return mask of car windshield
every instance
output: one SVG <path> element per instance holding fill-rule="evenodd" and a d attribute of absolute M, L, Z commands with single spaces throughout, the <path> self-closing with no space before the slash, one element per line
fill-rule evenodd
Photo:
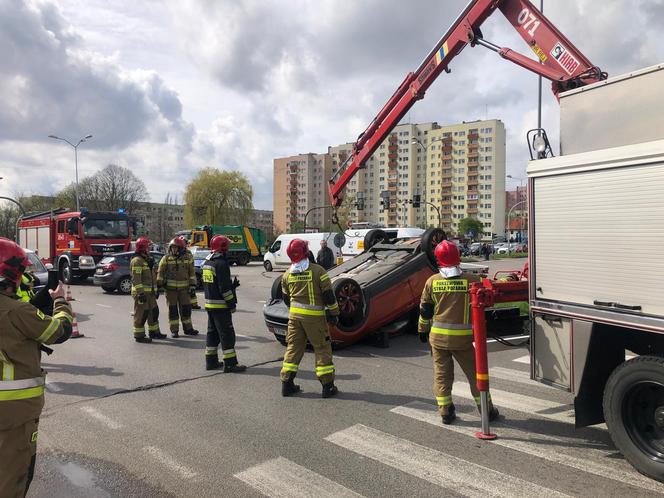
<path fill-rule="evenodd" d="M 100 219 L 88 218 L 83 226 L 85 237 L 93 239 L 117 239 L 126 238 L 128 235 L 128 224 L 127 220 L 113 219 Z"/>
<path fill-rule="evenodd" d="M 28 256 L 29 263 L 26 270 L 32 273 L 42 272 L 46 272 L 47 270 L 44 265 L 39 258 L 35 253 L 27 253 L 27 258 Z"/>
<path fill-rule="evenodd" d="M 210 251 L 208 250 L 198 250 L 193 253 L 193 255 L 195 260 L 202 260 L 206 258 L 210 253 Z"/>

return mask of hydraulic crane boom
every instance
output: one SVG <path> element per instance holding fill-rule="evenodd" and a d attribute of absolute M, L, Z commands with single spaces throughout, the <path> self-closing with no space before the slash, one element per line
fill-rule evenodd
<path fill-rule="evenodd" d="M 332 178 L 329 183 L 329 194 L 332 206 L 339 207 L 343 201 L 342 193 L 348 183 L 413 105 L 417 101 L 423 98 L 427 89 L 443 71 L 448 71 L 449 62 L 468 45 L 481 45 L 495 51 L 502 57 L 552 81 L 552 92 L 557 96 L 561 92 L 605 79 L 607 75 L 594 65 L 528 0 L 472 0 L 425 59 L 416 71 L 409 73 L 399 87 L 364 132 L 360 134 L 354 145 L 350 163 L 344 171 L 340 166 L 338 181 Z M 483 22 L 498 8 L 536 55 L 539 60 L 534 60 L 508 48 L 502 48 L 484 40 L 480 28 Z"/>

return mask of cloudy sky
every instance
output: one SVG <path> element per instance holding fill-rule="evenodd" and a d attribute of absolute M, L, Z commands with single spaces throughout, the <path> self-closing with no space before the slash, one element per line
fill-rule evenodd
<path fill-rule="evenodd" d="M 301 152 L 325 152 L 328 146 L 355 140 L 410 70 L 414 70 L 466 4 L 463 0 L 183 0 L 62 0 L 56 1 L 0 0 L 0 177 L 0 195 L 55 192 L 74 179 L 73 152 L 69 145 L 46 138 L 52 133 L 74 141 L 90 132 L 95 137 L 79 149 L 79 176 L 88 176 L 110 162 L 131 168 L 148 186 L 152 201 L 161 202 L 167 193 L 182 196 L 185 184 L 203 166 L 246 172 L 254 187 L 256 208 L 272 209 L 272 159 Z M 404 120 L 412 122 L 436 121 L 443 124 L 488 117 L 503 119 L 508 130 L 508 174 L 525 176 L 525 130 L 536 126 L 537 78 L 480 47 L 468 48 L 451 64 L 452 74 L 443 74 Z M 545 13 L 596 65 L 614 75 L 664 61 L 664 0 L 545 0 Z M 484 36 L 495 43 L 529 53 L 522 41 L 498 12 L 483 27 Z M 545 84 L 544 125 L 557 142 L 559 107 Z"/>

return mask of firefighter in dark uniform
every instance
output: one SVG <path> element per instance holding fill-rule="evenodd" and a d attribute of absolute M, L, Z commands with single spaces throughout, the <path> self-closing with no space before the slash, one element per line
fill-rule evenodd
<path fill-rule="evenodd" d="M 181 235 L 171 240 L 169 244 L 168 254 L 161 259 L 158 270 L 157 281 L 159 292 L 165 291 L 169 312 L 169 324 L 172 337 L 177 338 L 179 334 L 179 321 L 181 320 L 185 335 L 197 335 L 198 331 L 193 328 L 191 317 L 191 303 L 190 294 L 196 287 L 196 280 L 193 266 L 186 258 L 186 240 Z"/>
<path fill-rule="evenodd" d="M 479 276 L 463 273 L 460 267 L 460 255 L 456 244 L 445 240 L 436 247 L 435 254 L 440 272 L 430 277 L 426 283 L 421 298 L 418 329 L 420 340 L 430 344 L 433 358 L 434 372 L 434 393 L 444 425 L 455 421 L 456 415 L 452 397 L 452 389 L 454 377 L 453 357 L 458 362 L 468 380 L 475 403 L 480 410 L 480 394 L 476 386 L 476 373 L 475 354 L 469 292 L 471 283 L 479 281 Z M 489 419 L 494 420 L 500 415 L 489 400 Z"/>
<path fill-rule="evenodd" d="M 196 285 L 194 288 L 190 287 L 190 297 L 192 309 L 198 310 L 202 308 L 201 307 L 198 302 L 196 290 Z M 193 270 L 195 276 L 195 259 L 191 251 L 187 247 L 185 257 L 191 265 Z"/>
<path fill-rule="evenodd" d="M 300 391 L 300 387 L 293 383 L 308 341 L 313 347 L 316 360 L 316 374 L 322 385 L 322 396 L 326 398 L 336 395 L 338 390 L 334 383 L 335 374 L 328 323 L 333 325 L 338 322 L 339 308 L 331 286 L 330 277 L 321 266 L 310 262 L 307 242 L 299 239 L 293 239 L 286 250 L 292 264 L 282 279 L 282 289 L 285 303 L 289 306 L 289 320 L 286 338 L 288 343 L 280 375 L 282 383 L 282 396 L 289 396 Z"/>
<path fill-rule="evenodd" d="M 154 339 L 163 339 L 167 336 L 161 333 L 159 327 L 159 310 L 157 302 L 158 292 L 156 281 L 156 269 L 154 259 L 149 253 L 150 241 L 147 237 L 138 237 L 135 246 L 135 254 L 130 263 L 132 286 L 131 294 L 134 300 L 134 317 L 133 332 L 136 342 L 143 343 L 149 343 Z M 145 337 L 145 326 L 147 320 L 149 337 Z"/>
<path fill-rule="evenodd" d="M 205 356 L 206 362 L 206 370 L 218 369 L 222 367 L 224 372 L 244 372 L 247 366 L 239 365 L 235 348 L 235 332 L 233 327 L 232 316 L 236 309 L 237 300 L 234 289 L 240 284 L 231 281 L 230 268 L 225 256 L 232 242 L 225 236 L 216 235 L 210 241 L 211 252 L 204 263 L 202 269 L 202 275 L 205 297 L 205 306 L 208 316 L 208 325 Z M 218 352 L 219 343 L 221 344 L 222 352 L 222 362 L 219 361 Z"/>
<path fill-rule="evenodd" d="M 32 305 L 19 299 L 16 293 L 28 261 L 24 251 L 14 242 L 0 237 L 0 319 L 2 324 L 0 334 L 0 497 L 22 497 L 26 494 L 34 473 L 39 418 L 44 404 L 45 373 L 41 368 L 40 347 L 46 344 L 62 343 L 70 337 L 72 330 L 72 310 L 65 300 L 62 285 L 49 294 L 53 300 L 54 316 L 48 316 Z"/>

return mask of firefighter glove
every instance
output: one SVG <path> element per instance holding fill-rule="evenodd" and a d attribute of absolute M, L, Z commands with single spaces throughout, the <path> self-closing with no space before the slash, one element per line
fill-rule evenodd
<path fill-rule="evenodd" d="M 237 277 L 238 276 L 235 276 L 232 283 L 232 288 L 235 289 L 240 286 L 240 283 Z"/>
<path fill-rule="evenodd" d="M 419 338 L 422 343 L 427 343 L 429 339 L 429 333 L 427 332 L 425 333 L 419 333 Z"/>
<path fill-rule="evenodd" d="M 237 306 L 233 305 L 229 307 L 231 313 L 235 313 L 237 308 L 235 307 Z"/>
<path fill-rule="evenodd" d="M 189 291 L 190 297 L 195 297 L 196 295 L 196 287 L 195 285 L 191 285 L 189 288 Z"/>
<path fill-rule="evenodd" d="M 138 303 L 141 304 L 145 304 L 147 301 L 146 295 L 144 293 L 140 293 L 137 295 Z"/>

